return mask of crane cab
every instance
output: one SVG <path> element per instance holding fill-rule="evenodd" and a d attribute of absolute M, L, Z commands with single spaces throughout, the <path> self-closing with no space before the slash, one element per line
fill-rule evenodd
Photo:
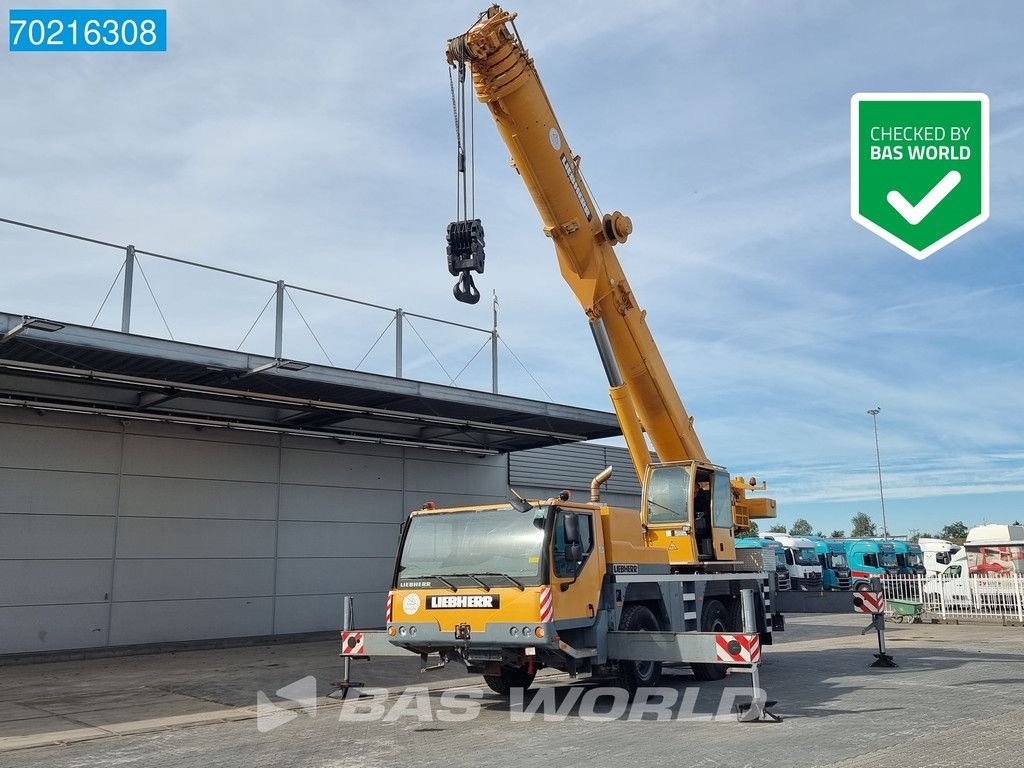
<path fill-rule="evenodd" d="M 648 545 L 667 549 L 671 565 L 694 565 L 712 562 L 733 562 L 735 558 L 733 511 L 733 494 L 729 474 L 725 468 L 696 461 L 648 464 L 645 476 L 641 517 Z"/>

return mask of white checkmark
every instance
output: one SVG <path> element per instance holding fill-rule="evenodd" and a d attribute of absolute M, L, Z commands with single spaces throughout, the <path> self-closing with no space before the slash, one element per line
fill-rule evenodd
<path fill-rule="evenodd" d="M 901 193 L 895 190 L 889 192 L 886 199 L 899 214 L 912 225 L 917 225 L 961 182 L 961 175 L 955 170 L 948 173 L 915 205 L 911 205 Z"/>

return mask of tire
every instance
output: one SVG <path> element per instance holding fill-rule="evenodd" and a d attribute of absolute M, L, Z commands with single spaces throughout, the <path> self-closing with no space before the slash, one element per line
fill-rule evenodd
<path fill-rule="evenodd" d="M 516 688 L 528 689 L 532 685 L 535 674 L 519 668 L 502 667 L 500 675 L 483 675 L 484 681 L 491 690 L 504 697 L 509 697 L 511 689 Z"/>
<path fill-rule="evenodd" d="M 652 687 L 657 685 L 661 677 L 662 663 L 654 661 L 620 661 L 618 678 L 621 685 L 632 697 L 640 687 Z M 625 606 L 620 621 L 620 631 L 659 631 L 660 627 L 657 617 L 649 608 L 643 605 L 636 604 Z"/>
<path fill-rule="evenodd" d="M 729 625 L 730 619 L 729 613 L 721 602 L 717 600 L 710 600 L 704 603 L 701 621 L 701 632 L 726 632 L 732 629 Z M 690 665 L 696 679 L 700 681 L 711 681 L 723 679 L 726 675 L 727 666 L 723 664 L 701 663 Z"/>

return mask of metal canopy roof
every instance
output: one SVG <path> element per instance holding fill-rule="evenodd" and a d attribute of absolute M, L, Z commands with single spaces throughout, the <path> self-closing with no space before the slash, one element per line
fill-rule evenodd
<path fill-rule="evenodd" d="M 89 413 L 114 417 L 309 436 L 346 441 L 388 444 L 485 455 L 621 434 L 615 416 L 610 413 L 268 357 L 9 314 L 0 312 L 0 406 Z"/>

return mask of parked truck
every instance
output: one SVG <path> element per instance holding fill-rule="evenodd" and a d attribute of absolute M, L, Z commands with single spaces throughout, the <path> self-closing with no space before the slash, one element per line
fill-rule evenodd
<path fill-rule="evenodd" d="M 899 575 L 922 576 L 926 575 L 926 569 L 924 563 L 922 547 L 917 543 L 899 540 L 894 540 L 893 543 Z"/>
<path fill-rule="evenodd" d="M 841 541 L 827 539 L 820 536 L 807 536 L 806 538 L 814 544 L 817 557 L 822 569 L 822 582 L 824 590 L 831 590 L 835 591 L 851 589 L 851 573 L 846 556 L 845 547 Z"/>
<path fill-rule="evenodd" d="M 990 524 L 970 528 L 964 547 L 969 573 L 973 575 L 997 577 L 1013 574 L 1024 574 L 1024 526 L 1017 524 L 1006 525 Z"/>
<path fill-rule="evenodd" d="M 744 549 L 756 549 L 771 553 L 774 564 L 774 571 L 775 587 L 777 591 L 789 591 L 791 587 L 791 581 L 785 557 L 785 551 L 781 544 L 771 539 L 747 536 L 736 540 L 737 551 Z M 772 570 L 766 558 L 765 565 L 765 570 L 771 574 Z"/>
<path fill-rule="evenodd" d="M 843 541 L 849 563 L 854 590 L 866 589 L 873 577 L 884 578 L 896 576 L 899 571 L 893 542 L 875 539 L 847 539 Z"/>
<path fill-rule="evenodd" d="M 814 543 L 807 538 L 775 533 L 766 533 L 764 537 L 775 541 L 783 547 L 786 563 L 794 590 L 807 591 L 820 591 L 823 587 L 823 578 L 822 567 L 818 559 Z"/>
<path fill-rule="evenodd" d="M 947 610 L 964 610 L 983 613 L 996 612 L 1007 614 L 1019 619 L 1024 615 L 1024 526 L 1014 525 L 982 525 L 970 529 L 965 543 L 962 547 L 946 542 L 954 551 L 937 550 L 940 555 L 945 554 L 948 561 L 939 575 L 929 569 L 929 578 L 924 582 L 923 593 L 930 605 Z M 926 557 L 933 540 L 922 540 Z"/>
<path fill-rule="evenodd" d="M 613 249 L 632 233 L 632 221 L 617 211 L 601 217 L 582 176 L 580 160 L 555 116 L 536 69 L 512 22 L 515 16 L 493 5 L 464 33 L 448 41 L 447 57 L 461 84 L 470 73 L 475 96 L 486 105 L 537 208 L 565 279 L 587 315 L 610 388 L 610 397 L 643 491 L 640 510 L 610 506 L 600 499 L 600 489 L 613 470 L 609 467 L 592 479 L 590 499 L 576 501 L 564 492 L 550 498 L 414 511 L 404 525 L 386 617 L 390 644 L 424 656 L 439 654 L 440 663 L 461 662 L 501 695 L 530 685 L 537 670 L 548 666 L 581 677 L 616 679 L 628 690 L 656 684 L 663 662 L 689 663 L 699 680 L 721 679 L 727 670 L 716 652 L 716 642 L 753 624 L 748 642 L 771 643 L 773 628 L 782 629 L 782 617 L 771 610 L 768 572 L 753 569 L 736 554 L 735 534 L 747 530 L 751 519 L 775 517 L 775 501 L 750 493 L 761 488 L 754 479 L 733 478 L 706 455 Z M 483 271 L 483 227 L 477 219 L 453 221 L 448 230 L 448 268 L 459 280 L 455 297 L 472 303 L 478 296 L 470 274 Z M 743 611 L 742 593 L 757 595 L 752 611 Z"/>
<path fill-rule="evenodd" d="M 963 549 L 961 546 L 947 540 L 934 538 L 919 538 L 917 543 L 921 547 L 924 567 L 927 575 L 937 576 L 943 573 Z M 966 552 L 962 556 L 966 556 Z"/>

